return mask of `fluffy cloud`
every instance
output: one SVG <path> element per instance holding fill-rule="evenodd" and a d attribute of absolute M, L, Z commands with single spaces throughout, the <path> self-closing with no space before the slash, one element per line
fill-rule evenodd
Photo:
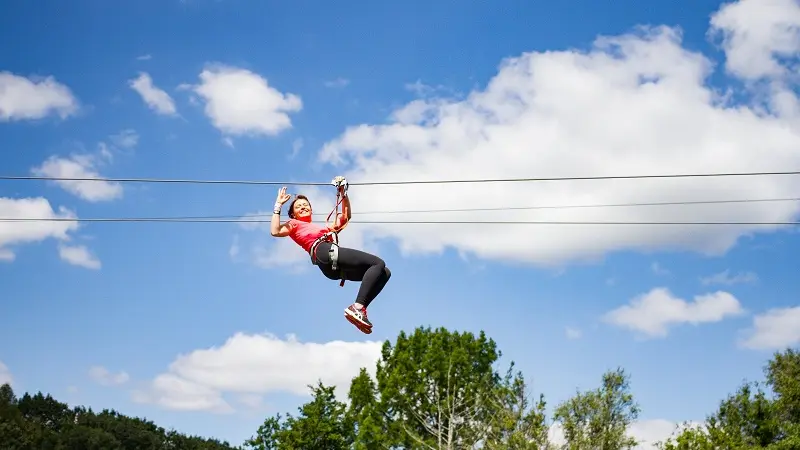
<path fill-rule="evenodd" d="M 97 270 L 101 269 L 101 263 L 99 259 L 89 251 L 88 247 L 81 245 L 66 245 L 62 243 L 59 247 L 59 255 L 61 259 L 73 265 L 80 266 L 88 269 Z"/>
<path fill-rule="evenodd" d="M 179 356 L 171 363 L 167 372 L 157 375 L 147 388 L 134 392 L 133 399 L 138 402 L 158 404 L 168 409 L 191 410 L 201 410 L 223 413 L 230 412 L 234 409 L 224 397 L 226 393 L 237 395 L 239 399 L 272 393 L 282 392 L 300 395 L 308 395 L 307 385 L 314 384 L 319 380 L 337 387 L 337 395 L 346 395 L 350 381 L 362 366 L 373 374 L 375 363 L 380 355 L 381 342 L 356 342 L 334 341 L 323 343 L 304 343 L 290 335 L 285 341 L 271 335 L 252 335 L 237 333 L 220 346 L 196 350 L 188 354 Z"/>
<path fill-rule="evenodd" d="M 753 318 L 753 328 L 745 331 L 746 337 L 740 341 L 740 345 L 745 348 L 761 350 L 765 349 L 774 350 L 782 350 L 788 347 L 800 344 L 800 306 L 794 307 L 772 309 Z"/>
<path fill-rule="evenodd" d="M 96 170 L 98 159 L 91 155 L 84 154 L 64 157 L 51 156 L 38 167 L 32 168 L 32 173 L 37 176 L 68 178 L 102 178 Z M 107 201 L 120 198 L 124 192 L 121 184 L 115 182 L 97 181 L 56 180 L 55 183 L 67 191 L 85 200 L 92 202 Z"/>
<path fill-rule="evenodd" d="M 193 90 L 205 103 L 205 113 L 215 127 L 224 133 L 230 135 L 276 135 L 292 126 L 289 114 L 302 110 L 302 100 L 296 95 L 282 93 L 270 85 L 266 79 L 249 70 L 221 65 L 214 65 L 202 71 L 199 76 L 200 84 L 183 87 Z"/>
<path fill-rule="evenodd" d="M 10 247 L 27 243 L 38 242 L 51 238 L 61 241 L 68 241 L 70 238 L 68 232 L 77 230 L 79 224 L 69 221 L 39 221 L 35 222 L 14 221 L 10 222 L 0 222 L 0 260 L 13 261 L 16 256 Z M 58 213 L 54 211 L 47 199 L 43 198 L 25 198 L 17 199 L 0 197 L 0 217 L 8 219 L 48 218 L 77 218 L 72 212 L 64 208 L 60 208 Z"/>
<path fill-rule="evenodd" d="M 119 385 L 126 383 L 130 378 L 126 372 L 122 371 L 115 373 L 110 372 L 107 368 L 100 366 L 94 366 L 90 368 L 89 373 L 90 378 L 96 382 L 104 386 Z"/>
<path fill-rule="evenodd" d="M 707 82 L 714 65 L 707 57 L 683 48 L 679 31 L 666 27 L 642 28 L 625 35 L 598 38 L 586 53 L 572 50 L 527 53 L 503 61 L 496 76 L 483 89 L 470 92 L 462 99 L 427 97 L 413 101 L 394 112 L 389 124 L 360 124 L 325 144 L 318 157 L 321 161 L 346 167 L 344 175 L 354 183 L 402 180 L 466 179 L 727 172 L 780 169 L 800 166 L 800 109 L 783 108 L 769 116 L 760 105 L 734 105 Z M 514 210 L 494 213 L 457 212 L 430 214 L 364 214 L 357 211 L 406 210 L 544 205 L 569 205 L 794 196 L 800 188 L 800 177 L 738 177 L 511 183 L 353 186 L 350 192 L 357 209 L 353 220 L 508 221 L 733 221 L 792 221 L 800 210 L 797 202 L 639 207 Z M 396 239 L 404 253 L 437 253 L 449 248 L 486 259 L 552 265 L 595 260 L 614 251 L 694 251 L 709 255 L 722 255 L 743 236 L 774 231 L 781 227 L 765 225 L 692 226 L 630 225 L 367 224 L 371 236 Z M 728 51 L 729 56 L 748 43 L 750 35 L 743 33 Z M 797 101 L 789 91 L 781 91 L 783 104 Z"/>
<path fill-rule="evenodd" d="M 788 73 L 788 68 L 780 62 L 781 58 L 797 57 L 800 46 L 800 5 L 794 0 L 774 0 L 766 4 L 758 0 L 741 0 L 723 5 L 711 18 L 711 35 L 722 37 L 722 46 L 727 56 L 726 66 L 729 71 L 743 78 L 752 80 L 764 77 L 782 77 Z"/>
<path fill-rule="evenodd" d="M 58 82 L 52 77 L 29 79 L 6 71 L 2 71 L 0 75 L 0 121 L 31 120 L 40 119 L 52 114 L 56 114 L 63 119 L 76 113 L 78 109 L 78 101 L 68 87 Z"/>
<path fill-rule="evenodd" d="M 13 385 L 13 378 L 11 375 L 10 371 L 6 365 L 0 360 L 0 385 L 9 384 Z"/>
<path fill-rule="evenodd" d="M 718 322 L 728 317 L 739 315 L 744 312 L 738 300 L 731 294 L 720 291 L 708 294 L 695 296 L 694 301 L 690 302 L 673 296 L 670 291 L 665 288 L 655 288 L 647 293 L 632 299 L 629 305 L 622 306 L 605 314 L 603 318 L 608 323 L 636 331 L 645 337 L 665 337 L 668 333 L 669 328 L 682 324 L 690 324 L 694 325 Z"/>
<path fill-rule="evenodd" d="M 700 280 L 702 284 L 706 285 L 717 284 L 730 285 L 744 283 L 754 283 L 758 281 L 758 276 L 752 272 L 740 272 L 734 275 L 729 274 L 731 270 L 727 269 L 723 271 L 707 277 L 702 277 Z"/>
<path fill-rule="evenodd" d="M 138 77 L 129 81 L 129 86 L 139 94 L 148 107 L 162 115 L 176 115 L 176 107 L 173 99 L 163 90 L 155 86 L 150 75 L 145 72 L 141 72 Z"/>

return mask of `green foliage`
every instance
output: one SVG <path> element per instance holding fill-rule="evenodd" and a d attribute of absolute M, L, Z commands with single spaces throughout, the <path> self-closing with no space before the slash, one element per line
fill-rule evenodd
<path fill-rule="evenodd" d="M 702 427 L 693 427 L 683 431 L 673 438 L 669 439 L 659 447 L 663 450 L 709 450 L 714 449 L 747 450 L 779 450 L 800 449 L 800 353 L 789 348 L 784 352 L 776 353 L 765 367 L 765 387 L 772 391 L 772 395 L 758 383 L 745 383 L 733 394 L 721 402 L 717 410 L 709 415 Z"/>
<path fill-rule="evenodd" d="M 621 369 L 603 374 L 602 385 L 597 389 L 581 393 L 559 405 L 554 412 L 554 420 L 561 424 L 567 443 L 566 448 L 570 450 L 593 449 L 629 449 L 638 445 L 637 441 L 626 434 L 629 425 L 638 418 L 639 408 L 629 390 L 629 376 Z"/>
<path fill-rule="evenodd" d="M 300 408 L 300 418 L 282 421 L 280 415 L 268 418 L 246 445 L 255 450 L 332 449 L 372 450 L 377 449 L 459 449 L 514 450 L 543 449 L 547 442 L 547 429 L 544 412 L 545 404 L 542 396 L 533 406 L 528 398 L 527 385 L 521 373 L 513 373 L 513 363 L 503 378 L 492 368 L 501 355 L 494 342 L 483 334 L 460 333 L 439 329 L 419 328 L 409 335 L 401 333 L 394 344 L 384 343 L 374 381 L 364 367 L 352 380 L 348 394 L 350 406 L 346 408 L 334 399 L 332 389 L 320 385 L 312 390 L 312 400 Z M 310 426 L 320 423 L 325 426 Z"/>
<path fill-rule="evenodd" d="M 299 414 L 296 418 L 288 414 L 285 421 L 280 421 L 280 415 L 267 419 L 259 429 L 257 435 L 245 443 L 250 448 L 261 450 L 273 449 L 280 450 L 321 449 L 336 450 L 348 450 L 353 440 L 353 434 L 351 421 L 346 414 L 346 406 L 335 399 L 334 389 L 319 382 L 317 386 L 310 386 L 313 397 L 311 401 L 298 408 Z"/>
<path fill-rule="evenodd" d="M 543 395 L 540 395 L 538 401 L 532 406 L 527 390 L 527 385 L 521 372 L 514 373 L 512 362 L 502 383 L 495 388 L 495 395 L 491 410 L 493 414 L 487 423 L 489 431 L 485 440 L 485 449 L 490 450 L 539 450 L 545 448 L 548 444 L 548 429 L 545 412 L 546 403 Z"/>
<path fill-rule="evenodd" d="M 560 446 L 548 441 L 549 425 L 545 413 L 546 403 L 543 394 L 531 400 L 528 384 L 522 373 L 514 370 L 513 361 L 503 377 L 494 368 L 501 355 L 494 341 L 483 334 L 451 332 L 445 329 L 418 328 L 412 334 L 400 333 L 395 343 L 385 342 L 372 379 L 365 367 L 351 381 L 348 407 L 336 400 L 332 388 L 319 385 L 311 388 L 312 400 L 299 408 L 299 416 L 282 420 L 280 415 L 268 418 L 246 445 L 257 450 L 341 449 L 356 450 L 396 449 L 417 450 L 481 449 L 488 450 L 630 450 L 640 444 L 628 434 L 630 425 L 637 420 L 640 410 L 630 390 L 630 376 L 621 368 L 605 372 L 597 388 L 580 392 L 555 407 L 552 422 L 561 426 L 566 441 Z M 790 350 L 775 355 L 766 368 L 766 386 L 772 390 L 772 396 L 758 383 L 747 383 L 723 401 L 701 426 L 684 426 L 676 436 L 657 446 L 663 450 L 798 450 L 800 444 L 800 353 Z"/>
<path fill-rule="evenodd" d="M 39 393 L 32 395 L 26 393 L 18 399 L 9 384 L 0 386 L 0 440 L 3 450 L 163 450 L 236 450 L 226 442 L 182 435 L 173 430 L 167 431 L 148 421 L 123 415 L 115 411 L 104 410 L 100 413 L 81 407 L 71 408 L 66 404 L 57 401 L 52 396 Z"/>
<path fill-rule="evenodd" d="M 385 342 L 376 372 L 381 409 L 386 415 L 385 427 L 387 431 L 388 444 L 409 448 L 471 448 L 484 437 L 486 424 L 494 414 L 490 404 L 501 377 L 492 368 L 501 355 L 494 341 L 486 337 L 484 333 L 479 334 L 451 332 L 445 329 L 418 328 L 411 336 L 401 332 L 394 345 Z"/>

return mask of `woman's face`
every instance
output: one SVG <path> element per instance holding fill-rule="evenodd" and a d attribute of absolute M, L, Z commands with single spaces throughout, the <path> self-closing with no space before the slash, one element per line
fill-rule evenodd
<path fill-rule="evenodd" d="M 293 206 L 293 213 L 296 218 L 306 218 L 311 216 L 312 212 L 311 205 L 307 200 L 303 199 L 298 199 Z"/>

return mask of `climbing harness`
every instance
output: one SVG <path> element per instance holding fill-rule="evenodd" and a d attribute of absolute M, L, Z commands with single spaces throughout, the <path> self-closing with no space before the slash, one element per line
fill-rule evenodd
<path fill-rule="evenodd" d="M 333 179 L 331 184 L 337 188 L 337 196 L 336 203 L 333 209 L 326 219 L 326 226 L 330 231 L 326 233 L 315 241 L 312 245 L 310 252 L 312 257 L 312 262 L 316 263 L 318 259 L 316 255 L 317 246 L 323 242 L 328 242 L 332 244 L 329 251 L 329 257 L 333 270 L 337 272 L 338 264 L 338 233 L 342 231 L 347 225 L 349 221 L 344 223 L 340 228 L 336 229 L 335 224 L 340 214 L 339 207 L 343 201 L 349 186 L 345 178 L 341 176 L 338 176 Z M 340 287 L 344 287 L 345 279 L 343 271 L 339 273 L 340 277 Z M 333 223 L 330 223 L 331 216 L 334 216 Z"/>

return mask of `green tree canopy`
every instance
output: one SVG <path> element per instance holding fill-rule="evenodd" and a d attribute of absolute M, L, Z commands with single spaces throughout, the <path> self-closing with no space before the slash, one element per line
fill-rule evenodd
<path fill-rule="evenodd" d="M 98 414 L 81 406 L 72 408 L 48 395 L 38 393 L 31 395 L 26 393 L 18 399 L 10 385 L 6 384 L 0 386 L 0 442 L 2 450 L 202 450 L 238 450 L 226 442 L 181 434 L 174 430 L 168 431 L 147 420 L 129 417 L 112 410 L 104 410 Z"/>

